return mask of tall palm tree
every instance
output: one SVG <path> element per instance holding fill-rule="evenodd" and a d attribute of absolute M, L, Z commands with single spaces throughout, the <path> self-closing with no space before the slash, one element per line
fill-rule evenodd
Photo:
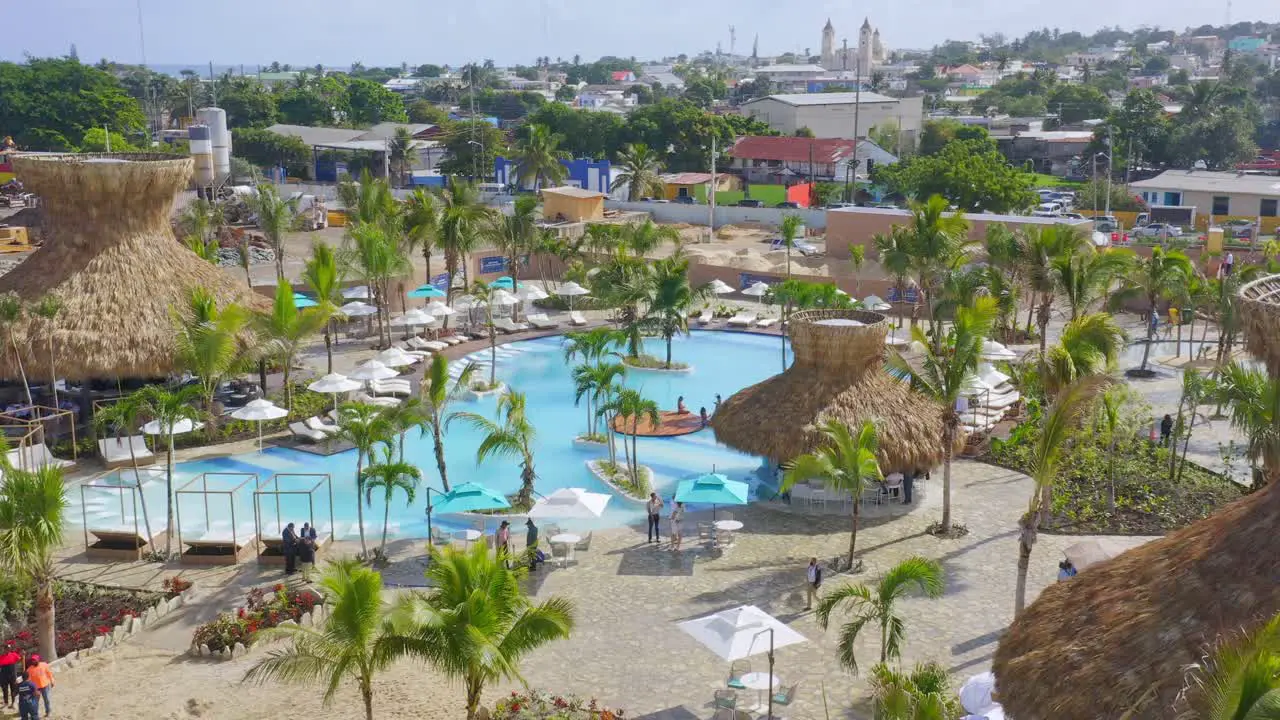
<path fill-rule="evenodd" d="M 494 322 L 494 310 L 493 303 L 495 294 L 501 289 L 479 280 L 477 280 L 470 289 L 470 294 L 483 309 L 484 313 L 484 324 L 488 332 L 490 348 L 490 361 L 489 365 L 490 375 L 488 383 L 488 389 L 496 388 L 496 326 Z"/>
<path fill-rule="evenodd" d="M 934 304 L 941 289 L 942 280 L 949 271 L 957 269 L 966 262 L 971 244 L 968 239 L 969 223 L 960 212 L 950 212 L 948 200 L 936 195 L 923 202 L 909 203 L 911 217 L 906 227 L 910 257 L 909 265 L 914 273 L 925 307 L 935 348 L 939 346 L 940 330 L 937 326 Z"/>
<path fill-rule="evenodd" d="M 1124 428 L 1123 410 L 1126 398 L 1123 386 L 1110 388 L 1101 394 L 1097 410 L 1097 416 L 1107 439 L 1108 446 L 1107 455 L 1108 513 L 1115 514 L 1115 463 L 1116 447 Z"/>
<path fill-rule="evenodd" d="M 403 596 L 395 609 L 395 628 L 405 637 L 396 647 L 409 655 L 425 659 L 445 675 L 462 680 L 466 689 L 466 718 L 477 718 L 485 685 L 502 678 L 522 680 L 518 667 L 525 655 L 550 642 L 568 637 L 574 626 L 574 606 L 569 600 L 553 596 L 536 605 L 519 583 L 524 571 L 508 569 L 502 557 L 491 554 L 481 542 L 466 550 L 430 548 L 432 559 L 425 574 L 431 589 Z"/>
<path fill-rule="evenodd" d="M 12 351 L 28 405 L 34 407 L 34 403 L 23 365 L 15 330 L 15 326 L 22 317 L 24 312 L 24 305 L 18 295 L 12 290 L 0 296 L 0 325 L 3 329 L 6 336 L 6 343 Z"/>
<path fill-rule="evenodd" d="M 46 294 L 31 308 L 31 312 L 43 321 L 44 329 L 48 344 L 49 366 L 49 379 L 54 407 L 58 407 L 56 364 L 54 342 L 53 323 L 64 307 L 63 301 L 57 296 L 50 294 Z"/>
<path fill-rule="evenodd" d="M 526 508 L 532 505 L 536 475 L 534 464 L 533 445 L 536 432 L 526 413 L 526 397 L 523 393 L 511 390 L 498 399 L 497 412 L 501 419 L 501 424 L 474 413 L 464 412 L 457 413 L 457 417 L 485 434 L 476 452 L 477 465 L 492 456 L 517 458 L 521 469 L 521 487 L 514 506 Z"/>
<path fill-rule="evenodd" d="M 394 430 L 379 408 L 361 403 L 347 403 L 342 406 L 338 419 L 338 430 L 337 437 L 351 442 L 357 451 L 356 478 L 356 487 L 357 499 L 364 494 L 364 463 L 366 459 L 372 462 L 375 450 L 379 444 L 389 445 Z M 357 511 L 362 557 L 370 558 L 366 542 L 363 504 L 357 501 Z"/>
<path fill-rule="evenodd" d="M 580 356 L 587 363 L 596 361 L 609 354 L 612 348 L 626 340 L 616 330 L 603 326 L 583 331 L 573 331 L 565 333 L 562 343 L 564 350 L 564 359 L 567 364 Z"/>
<path fill-rule="evenodd" d="M 634 256 L 643 257 L 649 253 L 667 244 L 676 244 L 680 242 L 680 234 L 673 226 L 656 224 L 650 217 L 641 222 L 632 222 L 622 226 L 620 237 L 621 244 Z"/>
<path fill-rule="evenodd" d="M 629 388 L 620 388 L 601 406 L 611 418 L 620 418 L 625 423 L 630 422 L 632 447 L 626 454 L 629 474 L 633 485 L 638 491 L 643 489 L 640 479 L 638 456 L 638 424 L 643 419 L 656 426 L 660 421 L 660 413 L 656 401 L 646 398 L 637 390 Z M 626 441 L 624 437 L 623 444 L 626 451 Z M 611 419 L 608 426 L 614 426 Z"/>
<path fill-rule="evenodd" d="M 248 198 L 249 207 L 256 217 L 256 222 L 274 252 L 276 269 L 277 281 L 281 281 L 285 276 L 283 267 L 285 256 L 284 240 L 285 234 L 295 228 L 297 200 L 281 198 L 276 186 L 269 183 L 261 183 L 256 188 L 256 193 Z"/>
<path fill-rule="evenodd" d="M 819 600 L 816 613 L 819 625 L 826 630 L 835 611 L 846 606 L 853 612 L 853 617 L 841 627 L 838 645 L 840 665 L 855 672 L 859 669 L 854 651 L 858 634 L 868 625 L 880 627 L 880 663 L 901 657 L 901 650 L 906 636 L 904 619 L 896 613 L 896 603 L 914 589 L 931 598 L 941 597 L 945 589 L 944 572 L 938 561 L 912 556 L 891 568 L 874 588 L 861 584 L 848 583 L 825 594 Z"/>
<path fill-rule="evenodd" d="M 571 154 L 559 148 L 564 137 L 551 131 L 548 126 L 534 123 L 527 126 L 526 136 L 517 143 L 515 156 L 518 178 L 521 185 L 533 178 L 535 191 L 541 188 L 543 179 L 559 184 L 566 177 L 567 170 L 560 160 L 569 158 Z"/>
<path fill-rule="evenodd" d="M 172 391 L 162 386 L 150 385 L 135 393 L 140 414 L 150 418 L 158 424 L 167 446 L 166 467 L 166 528 L 175 529 L 174 502 L 174 427 L 185 420 L 197 423 L 203 414 L 192 404 L 201 397 L 198 386 L 187 386 Z M 165 552 L 166 557 L 171 557 L 173 532 L 165 532 L 166 543 Z"/>
<path fill-rule="evenodd" d="M 782 219 L 780 231 L 781 238 L 786 252 L 786 275 L 787 279 L 791 279 L 791 251 L 796 241 L 798 232 L 803 222 L 799 216 L 793 213 L 787 213 Z"/>
<path fill-rule="evenodd" d="M 62 545 L 67 506 L 61 469 L 46 465 L 30 471 L 9 467 L 4 468 L 4 483 L 0 485 L 0 566 L 13 575 L 30 579 L 34 585 L 37 637 L 40 653 L 48 662 L 57 659 L 55 624 L 54 554 Z"/>
<path fill-rule="evenodd" d="M 1028 507 L 1019 522 L 1019 541 L 1018 570 L 1015 593 L 1015 615 L 1020 614 L 1025 605 L 1026 585 L 1031 553 L 1037 538 L 1038 530 L 1047 513 L 1053 486 L 1057 479 L 1062 454 L 1073 430 L 1077 428 L 1092 406 L 1093 399 L 1106 382 L 1106 378 L 1090 377 L 1076 382 L 1064 389 L 1043 416 L 1039 431 L 1031 450 L 1031 475 L 1034 485 Z"/>
<path fill-rule="evenodd" d="M 1117 278 L 1126 274 L 1134 258 L 1133 253 L 1126 249 L 1110 249 L 1098 252 L 1088 248 L 1083 251 L 1055 257 L 1051 261 L 1051 270 L 1056 284 L 1068 306 L 1072 320 L 1090 311 L 1108 296 Z"/>
<path fill-rule="evenodd" d="M 637 358 L 642 354 L 645 329 L 644 316 L 641 309 L 650 296 L 653 266 L 643 257 L 620 249 L 614 253 L 610 261 L 600 268 L 593 280 L 593 292 L 607 304 L 617 308 L 614 319 L 626 339 L 626 358 Z"/>
<path fill-rule="evenodd" d="M 1031 301 L 1036 311 L 1036 321 L 1040 336 L 1040 349 L 1042 361 L 1045 355 L 1047 342 L 1047 329 L 1051 316 L 1053 302 L 1058 294 L 1062 272 L 1057 268 L 1061 264 L 1070 268 L 1071 258 L 1086 251 L 1089 244 L 1083 233 L 1068 225 L 1054 224 L 1031 231 L 1027 239 L 1026 254 L 1028 284 L 1032 294 Z"/>
<path fill-rule="evenodd" d="M 441 215 L 439 205 L 436 196 L 420 188 L 412 191 L 406 199 L 404 213 L 404 227 L 410 253 L 415 249 L 421 251 L 425 266 L 426 281 L 430 283 L 432 276 L 432 256 L 437 244 Z"/>
<path fill-rule="evenodd" d="M 142 403 L 138 393 L 133 393 L 119 398 L 114 402 L 96 409 L 93 418 L 94 426 L 101 431 L 110 429 L 116 437 L 122 436 L 127 440 L 136 431 L 140 429 L 142 416 Z M 129 440 L 128 444 L 131 463 L 134 475 L 134 481 L 139 489 L 138 498 L 149 546 L 154 547 L 154 536 L 152 535 L 145 495 L 141 490 L 142 483 L 138 461 L 133 443 Z"/>
<path fill-rule="evenodd" d="M 1280 480 L 1280 379 L 1273 378 L 1264 371 L 1250 368 L 1234 362 L 1224 367 L 1221 378 L 1221 392 L 1230 410 L 1231 426 L 1246 435 L 1246 453 L 1255 468 L 1261 463 L 1262 476 L 1265 486 Z"/>
<path fill-rule="evenodd" d="M 911 236 L 908 230 L 902 226 L 895 225 L 888 234 L 879 233 L 871 237 L 876 250 L 881 268 L 892 279 L 898 298 L 904 298 L 912 264 Z M 916 314 L 913 309 L 911 316 L 911 325 L 915 326 Z"/>
<path fill-rule="evenodd" d="M 315 296 L 317 305 L 312 308 L 313 313 L 323 318 L 323 325 L 327 364 L 327 373 L 333 373 L 333 355 L 332 338 L 334 331 L 333 324 L 335 319 L 342 314 L 340 308 L 343 303 L 341 290 L 344 279 L 342 267 L 332 246 L 323 242 L 315 242 L 312 246 L 312 253 L 304 268 L 302 279 Z"/>
<path fill-rule="evenodd" d="M 444 253 L 447 272 L 450 278 L 447 290 L 447 301 L 452 301 L 455 281 L 461 269 L 464 287 L 468 286 L 467 255 L 476 247 L 484 218 L 489 214 L 489 210 L 479 202 L 477 191 L 473 185 L 453 179 L 448 189 L 440 193 L 441 201 L 440 214 L 436 246 Z"/>
<path fill-rule="evenodd" d="M 219 310 L 211 293 L 203 287 L 196 287 L 190 293 L 187 307 L 172 312 L 176 330 L 174 359 L 177 367 L 187 370 L 198 378 L 203 407 L 212 413 L 216 391 L 226 378 L 242 370 L 249 361 L 248 333 L 249 313 L 239 305 L 231 304 Z"/>
<path fill-rule="evenodd" d="M 469 363 L 451 385 L 449 379 L 448 360 L 442 355 L 436 354 L 425 371 L 420 394 L 424 410 L 417 424 L 422 435 L 431 432 L 433 440 L 433 449 L 444 492 L 450 490 L 444 451 L 443 438 L 448 424 L 458 413 L 448 413 L 448 407 L 469 389 L 476 369 L 475 363 Z"/>
<path fill-rule="evenodd" d="M 613 181 L 619 185 L 626 184 L 628 188 L 628 201 L 635 202 L 644 197 L 657 197 L 663 193 L 663 184 L 661 180 L 662 164 L 659 156 L 643 143 L 627 144 L 619 151 L 617 166 L 621 172 Z"/>
<path fill-rule="evenodd" d="M 682 253 L 678 252 L 672 256 L 654 261 L 651 272 L 648 276 L 649 288 L 646 313 L 642 321 L 665 340 L 665 368 L 672 368 L 672 341 L 675 335 L 689 333 L 687 316 L 696 303 L 710 296 L 709 284 L 694 288 L 689 282 L 689 260 Z"/>
<path fill-rule="evenodd" d="M 598 417 L 595 407 L 599 406 L 602 399 L 610 395 L 616 386 L 616 381 L 626 375 L 626 366 L 621 363 L 609 363 L 596 361 L 581 364 L 575 367 L 572 372 L 575 388 L 575 406 L 585 397 L 588 423 L 586 433 L 586 437 L 595 437 Z"/>
<path fill-rule="evenodd" d="M 1122 281 L 1121 289 L 1110 297 L 1111 308 L 1118 308 L 1131 299 L 1140 298 L 1146 301 L 1151 317 L 1158 314 L 1158 304 L 1160 300 L 1176 296 L 1189 282 L 1194 273 L 1194 268 L 1187 256 L 1177 251 L 1166 251 L 1160 247 L 1154 247 L 1150 258 L 1140 260 L 1132 265 L 1129 272 Z M 1147 369 L 1151 344 L 1155 329 L 1152 323 L 1147 322 L 1147 338 L 1139 371 L 1144 373 Z"/>
<path fill-rule="evenodd" d="M 485 236 L 504 257 L 508 275 L 514 280 L 519 277 L 522 262 L 532 253 L 534 242 L 538 235 L 537 230 L 538 213 L 536 196 L 522 195 L 515 199 L 510 214 L 502 213 L 491 215 L 485 229 Z"/>
<path fill-rule="evenodd" d="M 977 298 L 973 306 L 960 308 L 956 311 L 954 323 L 936 351 L 920 328 L 913 328 L 913 338 L 926 347 L 921 369 L 916 369 L 895 351 L 889 360 L 889 367 L 900 376 L 910 378 L 914 389 L 940 404 L 943 426 L 942 437 L 944 456 L 943 487 L 943 514 L 939 530 L 943 535 L 951 531 L 951 465 L 961 418 L 956 409 L 957 400 L 963 395 L 966 384 L 979 363 L 984 341 L 991 329 L 995 314 L 995 299 L 988 297 Z"/>
<path fill-rule="evenodd" d="M 264 338 L 263 353 L 281 359 L 287 409 L 292 412 L 293 391 L 291 380 L 291 373 L 294 360 L 298 351 L 307 338 L 322 329 L 329 319 L 321 313 L 316 311 L 320 306 L 301 309 L 297 307 L 293 291 L 288 284 L 278 284 L 276 290 L 272 310 L 258 315 L 256 321 L 260 335 Z"/>
<path fill-rule="evenodd" d="M 363 469 L 361 481 L 365 492 L 364 502 L 372 507 L 373 492 L 379 489 L 383 490 L 384 514 L 381 540 L 375 556 L 386 562 L 385 552 L 389 522 L 389 508 L 396 492 L 401 490 L 406 496 L 406 504 L 411 505 L 415 499 L 417 487 L 421 479 L 421 471 L 414 465 L 396 457 L 388 445 L 384 450 L 382 462 L 374 463 Z"/>
<path fill-rule="evenodd" d="M 869 420 L 864 422 L 855 435 L 849 426 L 830 418 L 820 429 L 827 442 L 814 452 L 794 458 L 792 467 L 783 475 L 782 490 L 787 491 L 797 484 L 813 479 L 822 480 L 828 489 L 840 493 L 848 493 L 854 498 L 848 560 L 849 568 L 853 567 L 856 542 L 860 516 L 861 495 L 871 483 L 880 481 L 883 477 L 877 458 L 878 442 L 875 424 Z"/>
<path fill-rule="evenodd" d="M 381 575 L 351 558 L 329 562 L 318 584 L 328 610 L 322 623 L 314 627 L 283 625 L 266 631 L 268 637 L 289 639 L 293 643 L 288 647 L 271 649 L 247 671 L 243 681 L 260 683 L 277 682 L 324 685 L 324 702 L 328 704 L 347 681 L 354 681 L 362 699 L 365 720 L 373 720 L 373 679 L 402 655 L 398 638 L 387 620 L 389 607 L 382 597 L 383 588 Z"/>
<path fill-rule="evenodd" d="M 411 155 L 413 140 L 411 133 L 405 128 L 399 127 L 387 142 L 388 164 L 398 185 L 403 186 L 411 165 Z"/>
<path fill-rule="evenodd" d="M 1178 720 L 1274 720 L 1280 717 L 1280 614 L 1248 633 L 1234 633 L 1217 642 L 1211 653 L 1189 668 L 1186 685 L 1179 697 Z"/>
<path fill-rule="evenodd" d="M 1058 343 L 1049 349 L 1041 379 L 1048 396 L 1053 396 L 1082 377 L 1104 374 L 1113 369 L 1120 352 L 1126 346 L 1127 336 L 1111 314 L 1103 313 L 1093 313 L 1078 317 L 1068 322 Z"/>

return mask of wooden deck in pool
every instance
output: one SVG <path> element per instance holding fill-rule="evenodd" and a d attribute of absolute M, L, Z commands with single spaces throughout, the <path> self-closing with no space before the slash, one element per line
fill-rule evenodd
<path fill-rule="evenodd" d="M 656 426 L 652 425 L 647 419 L 641 419 L 636 430 L 635 434 L 641 437 L 672 437 L 691 434 L 703 428 L 699 414 L 692 412 L 681 414 L 674 411 L 660 411 L 660 423 Z M 614 421 L 614 428 L 616 432 L 631 436 L 632 424 L 629 418 L 616 417 Z"/>

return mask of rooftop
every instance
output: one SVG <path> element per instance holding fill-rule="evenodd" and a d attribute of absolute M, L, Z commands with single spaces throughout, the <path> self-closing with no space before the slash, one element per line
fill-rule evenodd
<path fill-rule="evenodd" d="M 830 163 L 838 161 L 852 154 L 854 147 L 853 141 L 840 138 L 820 139 L 780 136 L 749 136 L 738 139 L 729 152 L 731 156 L 749 159 L 801 162 L 806 162 L 812 159 L 816 162 Z"/>
<path fill-rule="evenodd" d="M 897 103 L 899 99 L 872 92 L 840 92 L 836 93 L 788 94 L 777 94 L 753 100 L 743 105 L 748 105 L 765 100 L 773 100 L 795 106 L 814 106 L 854 104 Z"/>
<path fill-rule="evenodd" d="M 1017 215 L 986 213 L 964 213 L 965 220 L 989 223 L 1016 223 L 1026 225 L 1051 225 L 1058 224 L 1077 225 L 1091 223 L 1087 220 L 1072 222 L 1067 222 L 1064 218 L 1042 217 L 1026 215 Z M 907 218 L 912 214 L 910 210 L 895 208 L 854 207 L 830 208 L 826 213 L 852 213 L 872 215 L 886 215 Z"/>
<path fill-rule="evenodd" d="M 347 128 L 337 128 L 317 127 L 283 124 L 275 124 L 266 129 L 276 134 L 297 138 L 307 145 L 319 145 L 351 141 L 360 135 L 365 131 Z"/>
<path fill-rule="evenodd" d="M 709 183 L 712 178 L 710 173 L 685 172 L 681 173 L 664 174 L 659 177 L 664 184 L 679 185 L 695 185 Z"/>
<path fill-rule="evenodd" d="M 402 127 L 408 129 L 411 135 L 416 135 L 430 129 L 435 126 L 428 124 L 415 124 L 384 122 L 367 129 L 317 127 L 283 124 L 273 125 L 267 128 L 271 132 L 281 135 L 298 138 L 310 146 L 338 147 L 351 145 L 345 149 L 384 149 L 385 141 L 393 137 L 397 129 Z"/>
<path fill-rule="evenodd" d="M 552 194 L 582 199 L 602 198 L 607 196 L 603 193 L 573 186 L 561 186 L 553 188 L 545 188 L 540 191 L 544 194 Z"/>
<path fill-rule="evenodd" d="M 805 72 L 824 73 L 827 71 L 822 66 L 815 64 L 779 64 L 757 67 L 753 72 L 760 74 L 783 73 L 800 73 Z"/>
<path fill-rule="evenodd" d="M 1152 190 L 1172 190 L 1198 192 L 1229 192 L 1280 196 L 1280 178 L 1270 176 L 1245 174 L 1234 172 L 1219 172 L 1200 170 L 1167 170 L 1156 177 L 1146 180 L 1132 182 L 1130 187 Z"/>

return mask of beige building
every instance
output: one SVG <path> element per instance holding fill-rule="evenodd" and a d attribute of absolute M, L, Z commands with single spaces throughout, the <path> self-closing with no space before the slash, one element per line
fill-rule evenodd
<path fill-rule="evenodd" d="M 1170 170 L 1150 179 L 1130 183 L 1132 192 L 1143 199 L 1149 206 L 1195 207 L 1197 216 L 1256 218 L 1273 218 L 1280 214 L 1280 177 L 1229 172 L 1219 172 L 1199 170 Z"/>
<path fill-rule="evenodd" d="M 855 107 L 857 107 L 858 135 L 864 137 L 872 127 L 892 122 L 897 123 L 902 133 L 903 142 L 915 147 L 923 121 L 923 97 L 895 98 L 872 92 L 844 92 L 838 93 L 785 94 L 767 96 L 743 104 L 739 110 L 742 114 L 765 123 L 784 135 L 794 135 L 799 128 L 809 128 L 817 138 L 853 138 Z"/>

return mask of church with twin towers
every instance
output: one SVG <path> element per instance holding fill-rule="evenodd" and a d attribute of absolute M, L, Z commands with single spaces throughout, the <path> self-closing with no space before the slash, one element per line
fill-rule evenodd
<path fill-rule="evenodd" d="M 824 69 L 840 71 L 857 71 L 861 77 L 869 77 L 875 67 L 885 62 L 886 54 L 881 41 L 879 29 L 872 29 L 869 19 L 865 19 L 860 29 L 856 47 L 847 48 L 843 42 L 837 45 L 835 28 L 829 18 L 822 32 L 820 63 Z"/>

